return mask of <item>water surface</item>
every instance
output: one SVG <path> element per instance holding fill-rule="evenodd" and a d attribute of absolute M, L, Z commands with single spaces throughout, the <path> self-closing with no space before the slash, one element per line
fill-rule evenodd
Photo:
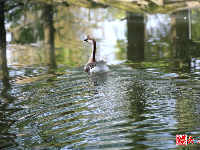
<path fill-rule="evenodd" d="M 147 3 L 136 5 L 136 2 L 108 1 L 99 3 L 95 2 L 83 2 L 82 0 L 76 3 L 70 2 L 66 3 L 56 2 L 49 13 L 53 18 L 53 22 L 54 48 L 55 52 L 53 56 L 49 54 L 46 48 L 49 43 L 45 41 L 43 21 L 44 11 L 44 4 L 36 2 L 22 4 L 9 11 L 5 12 L 5 22 L 7 37 L 7 62 L 8 70 L 1 69 L 3 75 L 7 70 L 9 77 L 1 79 L 0 86 L 1 95 L 0 100 L 0 148 L 9 149 L 104 149 L 110 150 L 115 149 L 199 149 L 200 131 L 200 111 L 199 107 L 200 79 L 199 23 L 199 9 L 185 9 L 185 2 L 177 4 L 178 10 L 174 8 L 174 4 L 163 4 L 166 9 L 158 3 L 151 3 L 146 7 Z M 90 56 L 91 46 L 83 41 L 89 35 L 97 39 L 97 58 L 107 61 L 110 71 L 108 76 L 97 75 L 92 77 L 83 71 L 84 65 Z M 182 135 L 183 133 L 194 138 L 193 144 L 182 146 L 176 145 L 176 135 Z M 5 8 L 18 4 L 18 2 L 5 3 Z M 56 58 L 51 67 L 52 60 L 47 57 Z M 192 8 L 191 3 L 187 2 L 188 8 Z M 167 8 L 170 5 L 173 10 Z"/>

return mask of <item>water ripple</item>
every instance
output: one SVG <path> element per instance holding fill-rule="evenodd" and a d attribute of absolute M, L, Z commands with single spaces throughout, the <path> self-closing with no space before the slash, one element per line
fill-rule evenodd
<path fill-rule="evenodd" d="M 177 130 L 186 131 L 196 131 L 199 122 L 193 118 L 191 122 L 183 118 L 192 114 L 196 119 L 199 113 L 192 103 L 196 102 L 196 105 L 200 105 L 195 99 L 199 99 L 198 87 L 199 82 L 188 86 L 189 80 L 186 85 L 181 79 L 173 81 L 167 78 L 175 74 L 166 74 L 158 73 L 153 70 L 141 71 L 135 70 L 125 67 L 115 67 L 108 77 L 99 80 L 98 77 L 92 77 L 77 71 L 69 72 L 64 75 L 56 77 L 52 82 L 48 83 L 44 81 L 40 82 L 24 87 L 19 87 L 14 94 L 16 100 L 12 103 L 8 105 L 8 109 L 19 109 L 5 118 L 14 122 L 8 131 L 18 137 L 14 141 L 19 144 L 16 148 L 23 149 L 27 148 L 40 149 L 48 148 L 51 149 L 127 149 L 137 149 L 141 148 L 150 149 L 154 147 L 161 149 L 165 147 L 171 148 L 175 148 L 175 135 Z M 181 107 L 179 99 L 188 99 L 190 96 L 190 101 L 186 101 Z M 103 82 L 105 83 L 95 87 L 93 83 Z M 191 112 L 184 111 L 190 105 Z M 181 123 L 189 123 L 186 128 Z M 185 93 L 186 89 L 192 91 Z M 179 114 L 181 110 L 183 117 Z"/>

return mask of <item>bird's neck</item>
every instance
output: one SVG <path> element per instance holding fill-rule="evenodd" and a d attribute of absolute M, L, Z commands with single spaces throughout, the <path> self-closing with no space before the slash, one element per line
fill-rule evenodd
<path fill-rule="evenodd" d="M 96 42 L 93 38 L 92 42 L 93 40 L 93 49 L 92 53 L 88 62 L 91 63 L 92 62 L 96 62 L 96 57 L 95 59 L 96 53 Z"/>

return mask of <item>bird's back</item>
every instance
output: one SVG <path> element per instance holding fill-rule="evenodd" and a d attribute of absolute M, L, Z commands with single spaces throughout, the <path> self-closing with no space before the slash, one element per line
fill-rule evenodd
<path fill-rule="evenodd" d="M 106 61 L 105 63 L 102 59 L 101 61 L 96 62 L 94 67 L 90 67 L 90 71 L 89 69 L 90 74 L 103 73 L 108 73 L 109 71 L 109 69 L 106 65 Z"/>

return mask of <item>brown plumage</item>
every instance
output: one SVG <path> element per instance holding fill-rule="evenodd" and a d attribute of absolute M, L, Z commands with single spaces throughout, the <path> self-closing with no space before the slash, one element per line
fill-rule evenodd
<path fill-rule="evenodd" d="M 95 67 L 96 66 L 96 62 L 92 62 L 94 63 L 87 63 L 85 67 L 84 66 L 84 71 L 87 72 L 91 71 L 89 70 Z"/>

